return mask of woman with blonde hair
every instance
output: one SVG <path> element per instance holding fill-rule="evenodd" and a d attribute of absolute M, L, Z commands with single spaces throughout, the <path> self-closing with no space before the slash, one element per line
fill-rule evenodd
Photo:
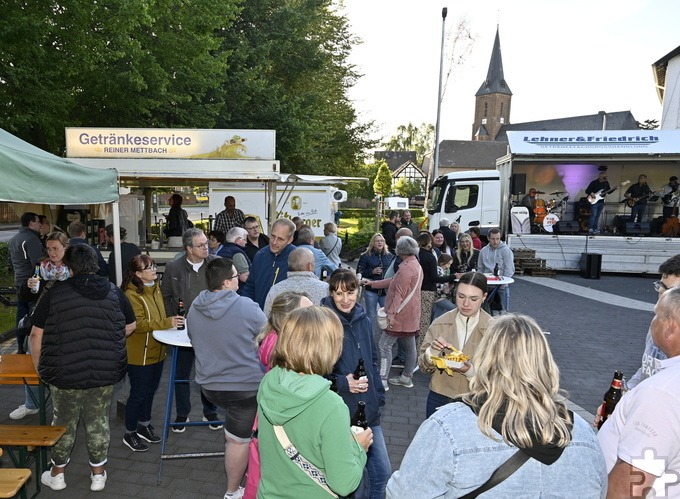
<path fill-rule="evenodd" d="M 453 254 L 453 262 L 451 266 L 453 272 L 456 273 L 458 278 L 465 273 L 476 269 L 479 256 L 479 251 L 473 247 L 472 237 L 468 234 L 464 233 L 460 237 L 456 251 Z"/>
<path fill-rule="evenodd" d="M 268 372 L 271 367 L 271 357 L 278 338 L 278 334 L 285 319 L 290 312 L 296 308 L 312 306 L 313 304 L 308 295 L 303 292 L 299 293 L 288 291 L 282 293 L 276 297 L 272 303 L 269 317 L 261 332 L 255 339 L 259 352 L 259 359 Z"/>
<path fill-rule="evenodd" d="M 299 457 L 312 464 L 325 478 L 326 485 L 337 495 L 348 496 L 360 485 L 366 460 L 366 453 L 372 442 L 372 433 L 370 429 L 354 434 L 350 428 L 349 410 L 339 395 L 330 390 L 331 382 L 322 376 L 331 372 L 341 353 L 344 335 L 340 319 L 328 308 L 313 306 L 296 309 L 289 313 L 282 325 L 272 358 L 272 369 L 264 376 L 258 392 L 259 446 L 261 461 L 261 479 L 258 490 L 258 498 L 280 497 L 321 497 L 330 495 L 322 490 L 324 486 L 305 472 Z M 297 459 L 291 459 L 286 452 L 280 429 L 297 451 Z"/>
<path fill-rule="evenodd" d="M 525 315 L 509 314 L 494 320 L 479 345 L 475 368 L 476 372 L 470 384 L 470 391 L 454 402 L 443 407 L 422 424 L 406 453 L 400 470 L 393 475 L 388 484 L 387 497 L 411 497 L 417 493 L 419 497 L 460 497 L 472 492 L 479 494 L 494 487 L 485 497 L 606 497 L 607 475 L 603 456 L 592 429 L 581 417 L 569 411 L 559 388 L 559 371 L 543 333 L 533 319 Z M 493 484 L 486 484 L 492 474 L 511 458 L 518 464 L 510 468 L 508 477 Z"/>
<path fill-rule="evenodd" d="M 393 254 L 389 252 L 384 238 L 382 234 L 376 233 L 372 237 L 366 250 L 360 257 L 357 266 L 357 274 L 361 274 L 364 279 L 374 281 L 383 279 L 394 258 Z M 377 307 L 385 307 L 386 289 L 374 289 L 366 287 L 363 294 L 366 309 L 366 313 L 373 327 L 374 335 L 378 336 L 380 331 L 377 325 Z"/>

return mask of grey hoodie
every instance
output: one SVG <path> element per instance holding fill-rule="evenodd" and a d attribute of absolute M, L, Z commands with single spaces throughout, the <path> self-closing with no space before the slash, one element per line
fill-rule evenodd
<path fill-rule="evenodd" d="M 266 322 L 266 318 L 257 303 L 230 290 L 212 291 L 204 290 L 195 298 L 187 315 L 187 331 L 195 352 L 195 381 L 207 389 L 217 391 L 256 391 L 264 374 L 264 368 L 258 359 L 257 346 L 254 339 Z"/>

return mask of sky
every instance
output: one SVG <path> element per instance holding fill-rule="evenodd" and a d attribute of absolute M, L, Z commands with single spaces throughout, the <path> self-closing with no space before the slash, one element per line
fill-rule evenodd
<path fill-rule="evenodd" d="M 513 94 L 509 122 L 516 123 L 608 112 L 631 111 L 636 120 L 660 119 L 662 107 L 657 95 L 651 65 L 680 45 L 677 23 L 680 18 L 680 2 L 675 0 L 488 0 L 482 2 L 467 0 L 343 0 L 351 32 L 364 41 L 354 47 L 349 61 L 362 76 L 349 93 L 362 121 L 373 120 L 378 128 L 374 138 L 390 138 L 400 125 L 436 122 L 443 7 L 449 8 L 445 26 L 444 74 L 449 73 L 442 101 L 440 139 L 471 140 L 475 95 L 486 76 L 497 26 L 499 30 L 505 79 Z M 471 51 L 459 62 L 453 63 L 462 53 L 462 42 L 453 49 L 456 26 L 466 19 L 472 38 Z"/>

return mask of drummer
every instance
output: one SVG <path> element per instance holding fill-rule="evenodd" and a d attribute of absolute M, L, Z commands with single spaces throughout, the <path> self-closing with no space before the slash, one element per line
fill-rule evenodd
<path fill-rule="evenodd" d="M 520 205 L 528 208 L 530 220 L 530 224 L 533 225 L 535 216 L 534 210 L 536 207 L 536 196 L 538 192 L 536 188 L 531 188 L 527 194 L 521 199 Z"/>

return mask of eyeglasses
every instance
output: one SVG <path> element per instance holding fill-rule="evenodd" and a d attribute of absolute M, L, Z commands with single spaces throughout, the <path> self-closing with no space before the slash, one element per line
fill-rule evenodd
<path fill-rule="evenodd" d="M 256 225 L 256 226 L 247 227 L 244 229 L 248 230 L 252 230 L 259 229 L 260 227 L 260 225 Z"/>
<path fill-rule="evenodd" d="M 229 278 L 229 280 L 236 279 L 240 276 L 239 275 L 238 273 L 233 276 Z"/>
<path fill-rule="evenodd" d="M 157 269 L 156 265 L 152 265 L 145 267 L 141 270 L 150 270 L 154 271 L 157 270 Z"/>
<path fill-rule="evenodd" d="M 660 281 L 655 281 L 653 284 L 655 289 L 658 293 L 662 293 L 668 290 L 669 289 L 663 282 L 659 280 Z"/>
<path fill-rule="evenodd" d="M 204 249 L 209 247 L 208 241 L 204 243 L 196 245 L 192 245 L 192 247 L 197 248 L 202 248 Z"/>

